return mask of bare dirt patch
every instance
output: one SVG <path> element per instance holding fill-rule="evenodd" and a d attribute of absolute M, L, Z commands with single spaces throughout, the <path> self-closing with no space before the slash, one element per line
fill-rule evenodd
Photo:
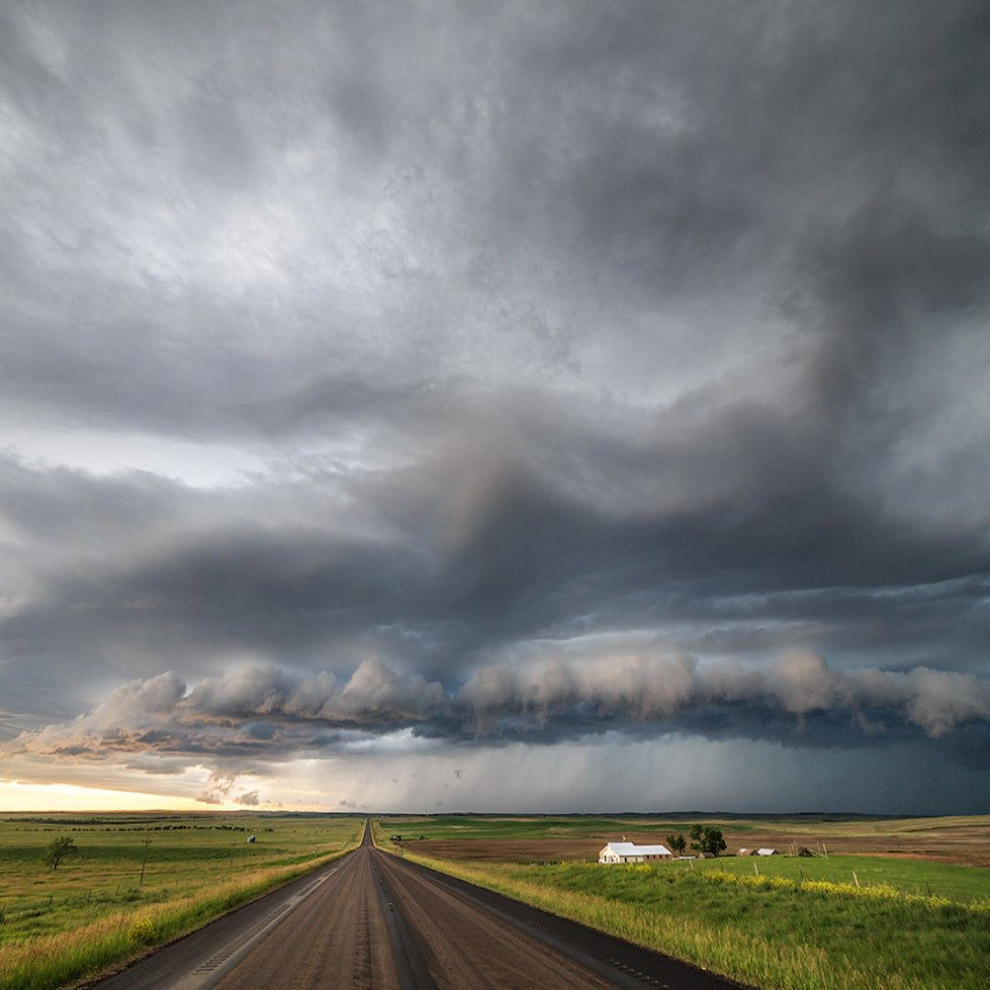
<path fill-rule="evenodd" d="M 824 824 L 820 831 L 810 829 L 792 829 L 734 832 L 731 822 L 721 823 L 730 855 L 742 848 L 772 847 L 785 854 L 792 848 L 806 846 L 817 852 L 823 842 L 829 854 L 864 854 L 990 867 L 990 822 L 946 827 L 935 824 L 915 829 L 884 829 L 882 825 L 858 830 L 843 828 L 834 831 Z M 669 830 L 655 831 L 630 830 L 624 833 L 606 833 L 564 838 L 491 839 L 427 839 L 404 842 L 403 846 L 421 855 L 443 859 L 494 862 L 540 863 L 578 860 L 593 861 L 606 841 L 626 839 L 638 843 L 664 843 Z"/>

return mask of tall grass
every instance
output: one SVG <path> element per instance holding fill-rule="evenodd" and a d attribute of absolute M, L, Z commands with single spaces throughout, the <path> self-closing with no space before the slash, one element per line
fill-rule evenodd
<path fill-rule="evenodd" d="M 904 891 L 885 883 L 865 885 L 819 880 L 798 880 L 778 875 L 744 875 L 719 869 L 710 869 L 699 875 L 708 883 L 724 884 L 763 891 L 782 890 L 842 897 L 864 899 L 891 904 L 918 905 L 932 909 L 947 909 L 985 915 L 990 919 L 990 896 L 963 902 L 955 901 L 943 896 L 925 895 Z"/>
<path fill-rule="evenodd" d="M 340 857 L 358 844 L 356 840 L 345 848 L 292 865 L 254 871 L 203 893 L 190 895 L 171 902 L 145 906 L 137 912 L 124 910 L 109 914 L 90 924 L 56 934 L 39 936 L 0 947 L 0 990 L 52 990 L 94 975 L 111 966 L 137 957 L 154 947 L 168 943 L 225 913 Z"/>
<path fill-rule="evenodd" d="M 880 890 L 816 881 L 801 884 L 782 878 L 743 877 L 722 871 L 680 872 L 660 866 L 619 867 L 577 863 L 542 866 L 513 864 L 481 865 L 432 859 L 401 850 L 405 857 L 556 914 L 755 986 L 795 990 L 981 990 L 990 985 L 990 915 L 985 902 L 964 904 L 886 889 Z"/>
<path fill-rule="evenodd" d="M 245 816 L 196 813 L 183 816 L 152 814 L 137 822 L 119 814 L 100 817 L 78 816 L 68 827 L 19 818 L 0 818 L 0 904 L 5 918 L 0 926 L 0 946 L 83 927 L 124 910 L 136 911 L 168 901 L 174 903 L 260 871 L 306 864 L 355 840 L 360 825 L 352 819 L 289 815 Z M 59 832 L 71 832 L 80 850 L 53 872 L 44 862 L 44 849 Z M 250 834 L 256 835 L 256 843 L 246 842 Z"/>

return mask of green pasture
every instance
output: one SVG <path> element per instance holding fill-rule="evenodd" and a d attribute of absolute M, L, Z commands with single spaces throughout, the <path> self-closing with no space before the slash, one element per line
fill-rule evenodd
<path fill-rule="evenodd" d="M 886 884 L 906 893 L 946 898 L 959 903 L 990 898 L 990 869 L 929 861 L 857 855 L 834 856 L 807 859 L 785 856 L 761 857 L 738 857 L 732 856 L 688 862 L 657 863 L 657 871 L 680 872 L 719 870 L 745 876 L 785 877 L 795 881 L 816 880 L 864 886 Z"/>
<path fill-rule="evenodd" d="M 974 899 L 990 897 L 990 870 L 957 867 L 970 878 L 957 877 L 956 899 L 941 905 L 938 898 L 876 900 L 850 893 L 824 893 L 797 885 L 784 888 L 728 885 L 706 875 L 717 868 L 749 877 L 745 860 L 706 863 L 692 871 L 661 864 L 646 868 L 606 867 L 586 863 L 505 868 L 506 880 L 583 895 L 633 910 L 642 917 L 651 917 L 660 933 L 669 922 L 716 931 L 735 950 L 722 950 L 724 972 L 767 986 L 819 986 L 974 988 L 990 985 L 990 903 L 984 900 L 984 910 L 972 910 Z M 798 867 L 810 873 L 800 861 L 774 861 L 771 873 L 799 880 Z M 813 863 L 821 877 L 835 875 L 836 864 L 824 860 Z M 806 949 L 823 961 L 806 970 Z M 774 951 L 787 964 L 767 962 L 766 950 Z M 713 959 L 695 957 L 694 961 L 711 966 Z"/>
<path fill-rule="evenodd" d="M 422 837 L 428 839 L 536 839 L 558 837 L 579 837 L 619 830 L 628 830 L 633 827 L 628 820 L 618 818 L 574 816 L 507 817 L 483 815 L 443 816 L 384 818 L 380 820 L 380 829 L 391 834 L 401 834 L 404 838 L 415 839 Z"/>
<path fill-rule="evenodd" d="M 801 858 L 783 855 L 768 857 L 739 857 L 729 854 L 714 859 L 657 863 L 655 868 L 673 871 L 707 870 L 714 868 L 747 875 L 781 876 L 793 879 L 824 880 L 836 883 L 887 884 L 905 892 L 948 898 L 959 902 L 990 897 L 990 869 L 926 860 L 893 858 L 876 855 L 835 855 Z M 690 823 L 685 820 L 631 819 L 604 817 L 576 817 L 516 818 L 488 816 L 437 816 L 433 817 L 381 819 L 376 826 L 384 835 L 399 834 L 405 839 L 472 839 L 476 840 L 574 838 L 650 831 L 662 842 L 669 831 L 687 833 Z M 797 844 L 808 835 L 802 829 L 828 840 L 834 834 L 875 836 L 880 829 L 885 834 L 910 830 L 929 830 L 945 822 L 975 821 L 979 819 L 886 819 L 850 822 L 796 822 L 794 818 L 744 820 L 698 819 L 738 830 L 790 832 Z"/>
<path fill-rule="evenodd" d="M 732 977 L 749 985 L 786 990 L 979 990 L 990 985 L 990 868 L 868 855 L 816 857 L 738 857 L 619 866 L 585 862 L 539 864 L 432 860 L 386 841 L 394 831 L 410 838 L 550 838 L 569 824 L 579 836 L 625 827 L 625 831 L 640 831 L 629 819 L 606 818 L 518 820 L 450 817 L 418 821 L 388 819 L 375 824 L 376 841 L 397 853 L 555 913 Z M 838 829 L 928 829 L 940 823 L 914 819 L 834 822 Z M 649 830 L 687 831 L 687 819 L 654 820 Z M 782 831 L 782 820 L 774 818 L 750 822 L 753 829 Z M 794 824 L 822 836 L 827 822 Z M 730 828 L 737 832 L 741 823 L 732 819 Z"/>
<path fill-rule="evenodd" d="M 179 899 L 258 871 L 303 864 L 340 849 L 354 840 L 361 826 L 360 819 L 278 816 L 203 815 L 60 816 L 48 820 L 17 815 L 0 820 L 0 944 L 69 930 L 120 910 Z M 44 861 L 45 848 L 56 837 L 70 835 L 79 851 L 69 855 L 54 872 Z"/>

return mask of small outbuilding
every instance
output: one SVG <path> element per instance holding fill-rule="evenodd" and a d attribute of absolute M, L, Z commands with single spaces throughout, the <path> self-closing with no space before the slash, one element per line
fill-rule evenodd
<path fill-rule="evenodd" d="M 755 851 L 755 855 L 762 856 L 772 856 L 778 854 L 776 849 L 772 848 L 765 847 L 761 847 Z"/>
<path fill-rule="evenodd" d="M 610 842 L 603 847 L 599 854 L 598 863 L 642 863 L 657 860 L 668 860 L 672 858 L 672 853 L 667 847 L 661 844 L 653 845 L 639 845 L 629 842 Z"/>

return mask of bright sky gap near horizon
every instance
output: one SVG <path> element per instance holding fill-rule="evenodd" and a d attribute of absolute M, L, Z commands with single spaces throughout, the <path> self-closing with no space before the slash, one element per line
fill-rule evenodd
<path fill-rule="evenodd" d="M 8 3 L 0 15 L 0 808 L 233 807 L 391 811 L 836 810 L 890 813 L 990 812 L 990 10 L 981 2 L 696 2 L 690 3 L 100 2 L 70 4 Z"/>

